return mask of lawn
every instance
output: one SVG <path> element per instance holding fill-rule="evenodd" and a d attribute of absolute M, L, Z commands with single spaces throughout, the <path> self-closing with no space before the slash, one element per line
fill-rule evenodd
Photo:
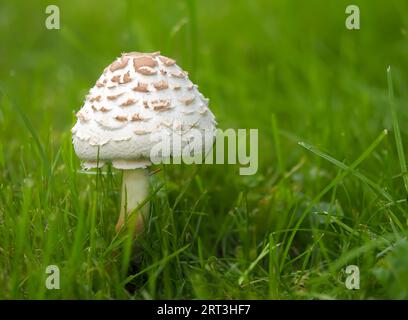
<path fill-rule="evenodd" d="M 408 2 L 404 0 L 374 1 L 370 0 L 351 1 L 360 7 L 361 27 L 358 31 L 345 28 L 347 1 L 295 0 L 78 1 L 52 1 L 60 10 L 60 30 L 50 30 L 45 27 L 47 1 L 2 1 L 0 8 L 0 299 L 386 299 L 408 298 L 408 182 L 404 154 L 408 147 Z M 72 147 L 70 131 L 86 94 L 106 67 L 123 52 L 134 51 L 149 52 L 157 51 L 176 60 L 205 95 L 221 129 L 259 129 L 259 167 L 256 175 L 239 175 L 240 165 L 159 165 L 151 167 L 151 215 L 144 235 L 134 240 L 125 232 L 117 235 L 115 229 L 120 203 L 121 171 L 109 167 L 84 173 Z M 48 265 L 58 266 L 60 273 L 60 290 L 49 290 L 45 285 Z M 346 267 L 356 265 L 360 274 L 360 290 L 349 290 L 346 286 Z"/>

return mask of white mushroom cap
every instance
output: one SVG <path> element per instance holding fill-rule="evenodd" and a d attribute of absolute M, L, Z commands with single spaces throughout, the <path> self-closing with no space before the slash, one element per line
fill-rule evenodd
<path fill-rule="evenodd" d="M 130 52 L 124 54 L 107 67 L 87 96 L 83 106 L 77 114 L 78 120 L 72 129 L 74 149 L 79 158 L 83 161 L 83 167 L 88 168 L 102 166 L 107 162 L 111 162 L 114 167 L 122 169 L 131 169 L 145 167 L 151 164 L 150 153 L 153 146 L 163 139 L 170 139 L 175 134 L 181 134 L 181 149 L 190 144 L 192 150 L 207 150 L 213 144 L 216 122 L 214 116 L 208 107 L 208 100 L 197 90 L 197 86 L 192 83 L 185 72 L 172 59 L 162 56 L 159 52 L 151 53 Z M 199 131 L 206 140 L 193 139 L 189 134 L 192 128 Z"/>

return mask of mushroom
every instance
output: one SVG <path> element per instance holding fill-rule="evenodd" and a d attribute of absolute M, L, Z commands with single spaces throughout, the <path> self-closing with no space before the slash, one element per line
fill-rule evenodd
<path fill-rule="evenodd" d="M 171 139 L 173 133 L 182 134 L 193 128 L 211 138 L 193 142 L 202 150 L 210 150 L 214 140 L 216 123 L 214 115 L 208 108 L 208 101 L 197 89 L 189 79 L 187 73 L 178 66 L 175 60 L 162 56 L 159 52 L 151 53 L 130 52 L 124 53 L 105 69 L 93 88 L 89 92 L 82 107 L 77 114 L 78 119 L 72 130 L 72 137 L 74 149 L 81 161 L 84 169 L 100 167 L 109 162 L 115 168 L 123 170 L 121 203 L 119 219 L 116 225 L 117 233 L 121 230 L 126 221 L 137 235 L 143 231 L 150 205 L 147 201 L 137 213 L 133 211 L 144 202 L 149 192 L 149 185 L 147 167 L 152 164 L 151 152 L 158 140 Z M 179 148 L 191 147 L 191 139 L 182 139 Z M 167 157 L 176 155 L 171 149 L 169 154 L 155 155 L 162 161 Z M 133 212 L 131 221 L 126 218 Z"/>

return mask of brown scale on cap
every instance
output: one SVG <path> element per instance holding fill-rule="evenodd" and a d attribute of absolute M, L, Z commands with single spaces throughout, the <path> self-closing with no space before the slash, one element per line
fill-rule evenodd
<path fill-rule="evenodd" d="M 176 61 L 170 58 L 163 56 L 159 56 L 159 60 L 166 66 L 171 66 L 175 64 L 176 62 Z"/>
<path fill-rule="evenodd" d="M 170 100 L 167 100 L 162 99 L 158 100 L 155 100 L 151 101 L 151 105 L 155 111 L 163 111 L 169 109 L 170 105 Z"/>
<path fill-rule="evenodd" d="M 123 78 L 121 82 L 118 82 L 121 84 L 128 83 L 132 81 L 130 75 L 129 70 L 127 73 L 123 75 Z"/>
<path fill-rule="evenodd" d="M 97 82 L 96 85 L 98 87 L 104 87 L 104 84 L 100 82 Z"/>
<path fill-rule="evenodd" d="M 178 73 L 173 72 L 171 73 L 170 74 L 171 77 L 180 78 L 185 78 L 187 76 L 187 72 L 183 71 L 179 71 Z"/>
<path fill-rule="evenodd" d="M 123 104 L 119 105 L 125 107 L 130 106 L 136 103 L 138 101 L 133 99 L 128 99 L 127 101 L 122 103 Z"/>
<path fill-rule="evenodd" d="M 143 56 L 138 56 L 134 58 L 133 59 L 133 64 L 135 71 L 138 71 L 139 68 L 144 67 L 148 67 L 153 68 L 157 66 L 157 62 L 156 61 L 152 56 L 146 55 L 141 55 Z"/>
<path fill-rule="evenodd" d="M 144 108 L 148 109 L 149 108 L 148 101 L 144 100 L 143 102 Z"/>
<path fill-rule="evenodd" d="M 127 116 L 116 115 L 115 118 L 117 121 L 123 122 L 128 121 L 128 120 Z"/>
<path fill-rule="evenodd" d="M 104 112 L 108 112 L 111 110 L 103 106 L 99 108 L 99 111 Z"/>
<path fill-rule="evenodd" d="M 133 66 L 135 69 L 135 71 L 145 75 L 148 75 L 155 74 L 157 71 L 153 68 L 157 66 L 157 62 L 153 58 L 151 55 L 143 55 L 141 56 L 136 56 L 133 60 Z"/>
<path fill-rule="evenodd" d="M 114 76 L 111 78 L 112 83 L 113 82 L 119 83 L 120 79 L 120 76 L 118 75 Z"/>
<path fill-rule="evenodd" d="M 153 83 L 153 86 L 158 90 L 163 90 L 168 88 L 169 86 L 167 82 L 163 80 L 162 80 L 160 81 L 159 81 L 155 83 Z"/>
<path fill-rule="evenodd" d="M 161 76 L 162 75 L 166 75 L 167 73 L 167 71 L 162 69 L 160 71 Z"/>
<path fill-rule="evenodd" d="M 108 100 L 115 100 L 124 93 L 120 93 L 120 94 L 108 96 L 107 97 Z"/>
<path fill-rule="evenodd" d="M 90 120 L 89 117 L 86 116 L 83 112 L 79 111 L 76 113 L 76 117 L 82 122 L 86 122 Z"/>
<path fill-rule="evenodd" d="M 138 85 L 132 89 L 134 90 L 132 91 L 143 92 L 148 92 L 148 85 L 145 83 L 138 82 Z"/>
<path fill-rule="evenodd" d="M 181 88 L 181 86 L 179 85 L 174 85 L 173 88 L 173 90 L 180 90 Z"/>
<path fill-rule="evenodd" d="M 141 114 L 136 113 L 131 116 L 131 121 L 141 121 L 145 120 L 139 115 Z"/>
<path fill-rule="evenodd" d="M 111 72 L 113 72 L 117 70 L 125 68 L 127 66 L 129 59 L 128 57 L 124 56 L 121 59 L 116 61 L 111 64 L 110 68 L 109 68 Z"/>
<path fill-rule="evenodd" d="M 152 75 L 157 74 L 157 70 L 156 70 L 153 68 L 147 66 L 143 66 L 139 68 L 138 67 L 137 72 L 144 75 Z"/>
<path fill-rule="evenodd" d="M 96 102 L 94 101 L 100 102 L 101 98 L 100 94 L 99 96 L 93 97 L 88 100 L 91 102 Z"/>
<path fill-rule="evenodd" d="M 193 97 L 182 99 L 180 99 L 180 102 L 184 103 L 186 106 L 190 105 L 195 99 L 194 95 Z"/>

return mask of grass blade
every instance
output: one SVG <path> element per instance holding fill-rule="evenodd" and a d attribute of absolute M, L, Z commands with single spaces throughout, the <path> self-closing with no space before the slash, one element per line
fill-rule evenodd
<path fill-rule="evenodd" d="M 169 261 L 171 259 L 177 256 L 189 247 L 190 247 L 190 244 L 187 244 L 187 245 L 170 254 L 171 255 L 166 256 L 159 261 L 155 263 L 144 269 L 136 274 L 130 276 L 126 278 L 122 285 L 124 285 L 130 282 L 137 277 L 147 272 L 156 267 L 163 265 Z"/>
<path fill-rule="evenodd" d="M 406 162 L 404 152 L 401 135 L 399 127 L 398 118 L 395 105 L 393 86 L 391 69 L 390 65 L 387 70 L 388 89 L 388 93 L 389 103 L 391 111 L 392 119 L 394 133 L 398 156 L 400 164 L 405 190 L 408 195 L 408 179 Z"/>
<path fill-rule="evenodd" d="M 349 166 L 349 170 L 344 171 L 340 174 L 327 185 L 309 204 L 302 214 L 302 215 L 297 222 L 292 233 L 289 238 L 283 253 L 280 268 L 281 272 L 288 254 L 288 253 L 298 229 L 305 218 L 313 206 L 329 191 L 338 183 L 348 174 L 350 173 L 350 169 L 353 170 L 370 155 L 372 151 L 376 148 L 388 133 L 387 130 L 383 130 L 381 133 L 366 150 L 362 153 L 360 157 L 356 160 Z M 299 145 L 309 150 L 315 150 L 313 146 L 303 142 L 299 142 Z"/>

